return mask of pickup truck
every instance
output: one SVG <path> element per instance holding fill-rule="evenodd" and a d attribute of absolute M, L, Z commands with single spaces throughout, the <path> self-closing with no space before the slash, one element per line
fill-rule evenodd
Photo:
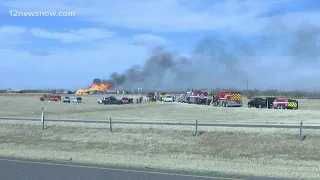
<path fill-rule="evenodd" d="M 64 97 L 63 102 L 64 103 L 70 103 L 71 102 L 70 97 Z"/>
<path fill-rule="evenodd" d="M 119 100 L 112 96 L 110 96 L 110 97 L 106 99 L 103 103 L 105 104 L 103 105 L 115 104 L 119 105 L 123 104 L 122 101 L 123 100 Z"/>
<path fill-rule="evenodd" d="M 73 98 L 73 103 L 82 103 L 82 98 L 80 97 L 77 97 Z"/>
<path fill-rule="evenodd" d="M 249 100 L 248 104 L 248 108 L 254 107 L 259 108 L 270 108 L 268 109 L 272 108 L 273 103 L 276 99 L 276 97 L 268 97 L 264 98 L 259 97 L 255 98 L 254 98 L 250 100 Z"/>
<path fill-rule="evenodd" d="M 109 99 L 110 98 L 105 97 L 107 98 L 102 98 L 98 100 L 98 104 L 105 104 L 103 103 Z"/>

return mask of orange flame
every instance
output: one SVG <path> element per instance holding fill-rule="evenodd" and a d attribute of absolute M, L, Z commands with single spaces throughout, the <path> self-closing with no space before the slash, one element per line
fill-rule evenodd
<path fill-rule="evenodd" d="M 89 91 L 99 91 L 110 92 L 109 88 L 110 86 L 111 85 L 107 83 L 103 83 L 100 85 L 93 83 L 95 84 L 93 84 L 87 89 L 78 89 L 76 93 L 76 94 L 80 94 L 84 95 L 88 94 Z"/>

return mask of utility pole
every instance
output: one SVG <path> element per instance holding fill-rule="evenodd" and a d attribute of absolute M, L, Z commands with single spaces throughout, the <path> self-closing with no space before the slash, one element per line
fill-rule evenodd
<path fill-rule="evenodd" d="M 247 90 L 247 94 L 249 97 L 249 83 L 248 78 L 246 82 Z"/>

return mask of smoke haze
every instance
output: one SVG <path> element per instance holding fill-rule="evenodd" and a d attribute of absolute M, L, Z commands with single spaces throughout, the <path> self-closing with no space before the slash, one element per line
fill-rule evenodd
<path fill-rule="evenodd" d="M 195 47 L 192 57 L 186 57 L 166 50 L 162 47 L 155 48 L 150 56 L 142 66 L 134 65 L 123 72 L 114 72 L 110 74 L 110 78 L 107 81 L 113 86 L 121 87 L 128 89 L 141 87 L 145 90 L 183 90 L 187 88 L 246 88 L 246 81 L 248 80 L 250 84 L 250 88 L 273 89 L 283 88 L 295 90 L 296 89 L 309 89 L 319 88 L 320 84 L 320 72 L 313 72 L 312 68 L 319 68 L 319 45 L 318 40 L 320 32 L 319 28 L 311 24 L 304 24 L 300 26 L 290 36 L 290 29 L 285 26 L 281 21 L 274 21 L 265 28 L 257 40 L 247 40 L 232 38 L 225 40 L 220 39 L 216 37 L 207 37 L 201 40 Z M 281 57 L 281 59 L 267 58 L 268 56 Z M 305 80 L 311 75 L 314 80 Z M 316 73 L 319 78 L 314 77 L 311 73 Z"/>

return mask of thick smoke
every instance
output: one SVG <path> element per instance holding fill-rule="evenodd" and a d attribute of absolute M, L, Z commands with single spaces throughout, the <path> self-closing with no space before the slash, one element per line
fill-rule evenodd
<path fill-rule="evenodd" d="M 290 49 L 292 54 L 295 54 L 295 59 L 298 63 L 303 62 L 305 62 L 312 63 L 318 59 L 314 58 L 319 55 L 319 40 L 318 38 L 320 34 L 320 28 L 315 26 L 314 25 L 305 23 L 306 24 L 300 25 L 299 29 L 295 32 L 295 36 L 294 41 L 291 46 Z"/>
<path fill-rule="evenodd" d="M 100 85 L 102 82 L 102 80 L 98 78 L 95 78 L 93 81 L 94 84 Z"/>
<path fill-rule="evenodd" d="M 217 37 L 207 37 L 203 39 L 197 44 L 191 57 L 184 56 L 166 50 L 162 47 L 155 48 L 150 56 L 142 66 L 135 65 L 121 73 L 115 72 L 111 74 L 107 82 L 111 83 L 112 87 L 121 87 L 125 89 L 137 88 L 141 87 L 145 90 L 183 90 L 187 88 L 245 88 L 247 80 L 252 84 L 250 88 L 259 88 L 268 89 L 288 87 L 294 89 L 304 89 L 304 87 L 315 87 L 304 82 L 297 73 L 302 67 L 306 70 L 319 64 L 319 42 L 318 44 L 320 28 L 310 24 L 305 24 L 299 27 L 293 32 L 283 22 L 279 21 L 272 22 L 264 29 L 259 38 L 246 40 L 229 37 L 228 39 L 223 40 Z M 263 58 L 268 56 L 279 57 L 279 59 Z M 293 80 L 296 84 L 292 84 Z"/>

